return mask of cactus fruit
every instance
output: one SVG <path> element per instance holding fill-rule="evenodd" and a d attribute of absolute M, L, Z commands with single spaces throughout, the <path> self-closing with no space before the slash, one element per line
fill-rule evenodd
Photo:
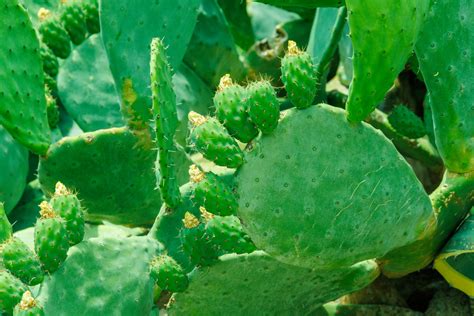
<path fill-rule="evenodd" d="M 294 41 L 288 41 L 288 52 L 282 60 L 281 68 L 282 80 L 288 95 L 288 98 L 296 107 L 301 109 L 306 108 L 313 104 L 317 89 L 317 82 L 316 71 L 313 64 L 311 56 L 307 53 L 300 50 Z"/>
<path fill-rule="evenodd" d="M 42 308 L 38 304 L 37 300 L 33 298 L 30 291 L 26 291 L 23 295 L 21 301 L 15 307 L 13 314 L 15 316 L 44 316 L 44 312 Z"/>
<path fill-rule="evenodd" d="M 98 1 L 99 0 L 84 0 L 80 3 L 82 3 L 82 9 L 83 11 L 87 29 L 90 34 L 95 34 L 100 32 L 99 6 Z"/>
<path fill-rule="evenodd" d="M 13 276 L 7 271 L 0 268 L 0 311 L 3 315 L 4 312 L 7 315 L 12 315 L 14 307 L 20 302 L 22 294 L 27 290 L 26 286 L 18 279 Z"/>
<path fill-rule="evenodd" d="M 422 137 L 426 135 L 426 130 L 423 121 L 414 113 L 404 105 L 397 105 L 392 111 L 388 117 L 388 120 L 393 128 L 399 133 L 406 137 L 415 139 Z"/>
<path fill-rule="evenodd" d="M 188 278 L 186 274 L 180 265 L 172 258 L 166 255 L 161 255 L 156 257 L 152 260 L 150 264 L 151 268 L 151 275 L 155 280 L 160 289 L 169 291 L 174 292 L 181 292 L 187 289 L 189 283 Z"/>
<path fill-rule="evenodd" d="M 65 221 L 55 213 L 51 206 L 48 202 L 41 202 L 40 209 L 41 218 L 36 223 L 34 237 L 35 250 L 40 260 L 45 271 L 51 273 L 55 272 L 66 258 L 69 247 L 68 235 Z"/>
<path fill-rule="evenodd" d="M 217 119 L 211 117 L 207 118 L 195 112 L 189 112 L 188 119 L 192 125 L 192 129 L 190 137 L 191 142 L 195 145 L 198 151 L 202 153 L 205 158 L 215 162 L 217 165 L 224 166 L 231 168 L 235 168 L 239 166 L 243 163 L 243 153 L 236 141 L 231 137 L 223 125 L 221 125 Z"/>
<path fill-rule="evenodd" d="M 67 32 L 69 36 L 72 43 L 76 45 L 81 44 L 85 40 L 87 31 L 86 20 L 84 13 L 81 6 L 81 2 L 76 0 L 65 0 L 60 10 L 60 14 L 59 19 Z"/>
<path fill-rule="evenodd" d="M 43 69 L 45 73 L 53 78 L 57 76 L 59 70 L 59 66 L 57 58 L 49 47 L 43 44 L 42 44 L 40 48 L 41 58 L 43 62 Z"/>
<path fill-rule="evenodd" d="M 214 97 L 214 103 L 216 110 L 216 115 L 219 120 L 228 130 L 231 135 L 242 142 L 247 143 L 257 136 L 258 132 L 257 128 L 250 119 L 245 100 L 247 97 L 247 92 L 245 88 L 233 82 L 229 74 L 226 74 L 221 78 L 218 89 Z"/>
<path fill-rule="evenodd" d="M 195 183 L 193 201 L 200 206 L 204 206 L 207 211 L 213 214 L 224 216 L 237 214 L 236 213 L 238 206 L 238 202 L 234 192 L 232 190 L 225 182 L 212 172 L 206 173 L 202 172 L 196 165 L 191 165 L 189 171 L 191 181 Z"/>
<path fill-rule="evenodd" d="M 67 238 L 70 245 L 74 245 L 82 241 L 84 236 L 84 211 L 79 200 L 75 194 L 74 194 L 60 182 L 56 182 L 55 191 L 54 195 L 49 202 L 53 210 L 65 221 L 67 233 Z"/>
<path fill-rule="evenodd" d="M 10 273 L 19 279 L 24 283 L 28 285 L 37 285 L 43 281 L 43 273 L 40 262 L 36 254 L 32 252 L 24 242 L 15 237 L 12 237 L 0 245 L 0 256 L 6 269 L 8 269 Z"/>
<path fill-rule="evenodd" d="M 62 25 L 59 19 L 46 9 L 43 9 L 38 12 L 41 22 L 41 24 L 39 28 L 39 32 L 43 41 L 53 52 L 56 56 L 60 58 L 65 59 L 70 55 L 71 49 L 70 38 L 67 32 Z"/>
<path fill-rule="evenodd" d="M 280 106 L 275 91 L 269 81 L 258 81 L 250 84 L 247 88 L 247 106 L 250 118 L 255 125 L 265 134 L 271 133 L 276 127 L 278 123 L 280 112 Z"/>

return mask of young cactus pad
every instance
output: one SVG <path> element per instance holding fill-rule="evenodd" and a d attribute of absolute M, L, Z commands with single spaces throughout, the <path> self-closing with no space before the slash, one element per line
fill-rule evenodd
<path fill-rule="evenodd" d="M 429 199 L 413 172 L 391 143 L 378 132 L 364 123 L 353 125 L 347 122 L 344 111 L 322 104 L 303 110 L 289 110 L 272 135 L 258 139 L 253 148 L 246 156 L 246 163 L 239 169 L 237 177 L 239 200 L 238 214 L 250 236 L 257 246 L 283 262 L 308 267 L 338 267 L 350 265 L 365 259 L 375 258 L 383 255 L 392 249 L 413 242 L 425 234 L 433 217 Z M 376 149 L 377 155 L 359 149 L 366 146 Z M 356 235 L 337 233 L 342 231 L 354 231 Z M 339 154 L 342 149 L 351 157 Z M 285 174 L 282 170 L 291 171 Z"/>

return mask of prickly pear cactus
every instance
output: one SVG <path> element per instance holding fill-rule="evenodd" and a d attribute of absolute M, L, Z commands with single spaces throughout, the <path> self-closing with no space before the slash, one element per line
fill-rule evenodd
<path fill-rule="evenodd" d="M 415 315 L 469 315 L 473 284 L 472 210 L 474 205 L 473 97 L 474 5 L 466 0 L 262 0 L 252 1 L 230 0 L 4 0 L 0 6 L 0 315 L 102 315 Z"/>

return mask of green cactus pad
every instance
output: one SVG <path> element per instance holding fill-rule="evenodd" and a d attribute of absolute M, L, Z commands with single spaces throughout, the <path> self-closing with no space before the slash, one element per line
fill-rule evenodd
<path fill-rule="evenodd" d="M 272 5 L 286 7 L 286 6 L 291 7 L 313 8 L 324 7 L 339 7 L 344 5 L 345 0 L 258 0 L 258 2 L 266 3 Z"/>
<path fill-rule="evenodd" d="M 79 200 L 76 195 L 68 192 L 65 194 L 56 194 L 51 198 L 50 202 L 51 206 L 56 213 L 65 220 L 68 238 L 70 245 L 74 245 L 82 241 L 84 234 L 84 211 Z"/>
<path fill-rule="evenodd" d="M 354 49 L 353 63 L 354 69 L 354 74 L 350 89 L 347 105 L 349 121 L 362 121 L 371 113 L 382 100 L 398 75 L 404 68 L 406 63 L 413 51 L 418 34 L 429 8 L 430 0 L 421 0 L 417 1 L 407 0 L 377 0 L 373 1 L 357 0 L 346 0 L 348 12 L 348 18 L 351 31 L 351 37 Z"/>
<path fill-rule="evenodd" d="M 82 3 L 82 9 L 83 11 L 87 29 L 90 34 L 95 34 L 100 32 L 100 28 L 99 7 L 98 0 L 83 0 Z"/>
<path fill-rule="evenodd" d="M 344 269 L 328 271 L 318 271 L 287 265 L 278 261 L 261 251 L 250 254 L 240 255 L 231 254 L 220 257 L 219 261 L 210 267 L 198 268 L 189 275 L 190 285 L 185 292 L 175 294 L 168 310 L 169 315 L 295 315 L 303 313 L 310 314 L 323 304 L 340 296 L 360 289 L 371 283 L 378 275 L 377 263 L 370 261 L 366 261 Z"/>
<path fill-rule="evenodd" d="M 50 193 L 54 192 L 56 182 L 60 181 L 73 191 L 78 193 L 79 199 L 83 200 L 83 207 L 87 210 L 86 219 L 93 221 L 105 220 L 119 224 L 140 225 L 151 224 L 155 217 L 161 204 L 160 193 L 155 189 L 156 183 L 154 168 L 156 154 L 152 149 L 152 144 L 149 135 L 135 135 L 126 128 L 114 128 L 79 135 L 79 136 L 64 138 L 52 146 L 46 157 L 41 158 L 39 169 L 39 177 L 43 190 Z M 97 177 L 101 174 L 108 175 L 107 177 Z"/>
<path fill-rule="evenodd" d="M 73 44 L 78 45 L 84 41 L 86 37 L 87 29 L 85 17 L 84 13 L 82 9 L 81 1 L 77 0 L 69 0 L 62 5 L 60 9 L 60 13 L 59 18 L 61 22 L 68 34 Z"/>
<path fill-rule="evenodd" d="M 22 295 L 27 289 L 25 285 L 18 279 L 13 276 L 7 271 L 0 268 L 0 313 L 7 315 L 12 315 L 14 307 L 20 302 Z"/>
<path fill-rule="evenodd" d="M 149 315 L 153 305 L 153 281 L 150 275 L 149 262 L 162 251 L 162 246 L 154 240 L 144 237 L 119 238 L 93 238 L 83 242 L 71 248 L 68 258 L 59 270 L 43 283 L 43 287 L 39 299 L 43 304 L 45 314 L 58 316 L 81 315 Z"/>
<path fill-rule="evenodd" d="M 30 291 L 26 291 L 23 295 L 21 301 L 15 307 L 13 312 L 13 316 L 44 316 L 44 312 L 41 306 L 39 306 L 37 301 L 31 296 L 31 292 Z"/>
<path fill-rule="evenodd" d="M 247 88 L 247 105 L 250 118 L 264 134 L 269 134 L 275 129 L 278 123 L 280 112 L 280 105 L 274 89 L 269 81 L 252 82 Z"/>
<path fill-rule="evenodd" d="M 231 187 L 228 186 L 220 177 L 211 172 L 210 173 L 202 174 L 203 178 L 201 179 L 195 179 L 196 183 L 193 196 L 194 203 L 198 206 L 202 206 L 209 212 L 216 215 L 226 216 L 236 214 L 238 207 L 238 203 L 237 198 Z"/>
<path fill-rule="evenodd" d="M 432 2 L 431 8 L 426 21 L 422 28 L 416 47 L 416 52 L 424 79 L 429 92 L 433 117 L 436 144 L 448 170 L 453 172 L 462 173 L 474 170 L 474 109 L 472 102 L 474 95 L 474 89 L 472 83 L 472 74 L 474 70 L 474 58 L 472 52 L 472 44 L 474 40 L 474 19 L 468 14 L 474 10 L 474 1 L 453 1 L 437 0 Z"/>
<path fill-rule="evenodd" d="M 62 59 L 67 59 L 71 51 L 71 47 L 70 38 L 67 32 L 64 28 L 60 21 L 58 17 L 51 16 L 41 22 L 39 29 L 39 33 L 41 34 L 42 41 L 51 49 L 56 56 Z"/>
<path fill-rule="evenodd" d="M 232 253 L 242 254 L 243 253 L 250 253 L 257 249 L 248 235 L 244 232 L 241 224 L 238 218 L 234 216 L 215 216 L 205 224 L 205 234 L 204 238 L 208 238 L 211 243 L 216 245 L 219 252 L 223 254 Z"/>
<path fill-rule="evenodd" d="M 65 221 L 61 218 L 54 215 L 51 217 L 38 219 L 35 226 L 34 239 L 35 250 L 40 260 L 45 271 L 51 273 L 55 272 L 64 261 L 66 259 L 69 246 Z"/>
<path fill-rule="evenodd" d="M 394 108 L 388 117 L 390 124 L 398 133 L 409 138 L 415 139 L 422 137 L 426 135 L 426 130 L 423 121 L 413 112 L 404 105 L 399 105 Z"/>
<path fill-rule="evenodd" d="M 188 255 L 184 253 L 182 242 L 180 238 L 180 232 L 183 226 L 182 220 L 186 212 L 189 212 L 195 216 L 200 216 L 199 207 L 194 204 L 191 198 L 194 191 L 194 183 L 187 183 L 180 188 L 182 198 L 180 203 L 176 208 L 171 209 L 165 205 L 163 205 L 157 217 L 154 225 L 150 231 L 149 236 L 159 241 L 166 247 L 168 254 L 180 264 L 187 272 L 191 271 L 194 266 L 191 262 Z"/>
<path fill-rule="evenodd" d="M 250 119 L 246 105 L 247 92 L 244 87 L 234 83 L 233 82 L 229 75 L 225 75 L 221 80 L 217 91 L 214 97 L 214 103 L 216 110 L 216 115 L 219 120 L 227 129 L 231 135 L 242 142 L 247 143 L 257 136 L 258 132 L 257 128 Z"/>
<path fill-rule="evenodd" d="M 122 111 L 127 118 L 129 126 L 135 129 L 146 129 L 151 118 L 151 103 L 149 99 L 151 95 L 150 84 L 150 70 L 149 66 L 151 40 L 156 37 L 163 38 L 165 43 L 168 47 L 167 52 L 171 66 L 178 69 L 190 39 L 197 19 L 197 10 L 200 0 L 138 0 L 131 7 L 128 0 L 119 0 L 117 1 L 104 1 L 100 3 L 101 30 L 111 69 L 121 100 Z"/>
<path fill-rule="evenodd" d="M 114 127 L 119 127 L 125 125 L 120 109 L 119 99 L 116 93 L 115 86 L 101 38 L 100 34 L 91 36 L 83 44 L 72 51 L 71 57 L 62 64 L 58 77 L 59 95 L 63 104 L 67 111 L 80 127 L 85 132 Z"/>
<path fill-rule="evenodd" d="M 225 74 L 229 73 L 234 78 L 238 80 L 242 80 L 245 74 L 245 69 L 237 50 L 237 47 L 232 36 L 230 27 L 224 14 L 218 4 L 216 0 L 203 0 L 199 9 L 199 13 L 196 26 L 184 57 L 184 62 L 196 72 L 206 83 L 212 87 L 217 86 L 221 77 Z"/>
<path fill-rule="evenodd" d="M 255 42 L 255 38 L 251 23 L 251 19 L 247 10 L 247 2 L 240 1 L 236 1 L 218 0 L 218 3 L 222 10 L 229 24 L 232 35 L 236 44 L 244 50 L 248 50 Z"/>
<path fill-rule="evenodd" d="M 167 255 L 160 255 L 152 260 L 150 264 L 151 268 L 151 275 L 155 280 L 160 289 L 169 291 L 174 292 L 182 292 L 187 288 L 189 283 L 188 278 L 185 272 L 181 266 L 171 257 Z"/>
<path fill-rule="evenodd" d="M 40 47 L 40 51 L 41 57 L 43 64 L 43 71 L 47 74 L 52 77 L 56 77 L 58 73 L 59 69 L 59 66 L 57 58 L 51 50 L 50 48 L 43 44 Z"/>
<path fill-rule="evenodd" d="M 0 203 L 4 203 L 4 207 L 7 214 L 13 209 L 20 199 L 25 188 L 28 171 L 28 151 L 14 140 L 10 134 L 0 125 Z"/>
<path fill-rule="evenodd" d="M 236 141 L 219 122 L 216 118 L 211 117 L 205 118 L 200 116 L 195 119 L 196 123 L 193 123 L 194 117 L 193 119 L 194 114 L 190 113 L 190 122 L 196 126 L 192 128 L 190 137 L 191 143 L 195 145 L 197 149 L 205 158 L 214 162 L 218 165 L 230 168 L 235 168 L 243 163 L 243 153 Z"/>
<path fill-rule="evenodd" d="M 151 53 L 150 70 L 153 114 L 155 121 L 155 125 L 156 141 L 158 145 L 158 151 L 157 164 L 159 167 L 159 173 L 157 173 L 157 180 L 163 201 L 171 207 L 175 206 L 179 203 L 180 197 L 179 186 L 177 176 L 176 163 L 173 156 L 177 150 L 174 141 L 174 137 L 178 123 L 176 103 L 176 96 L 173 89 L 171 68 L 168 62 L 164 45 L 161 39 L 155 37 L 151 43 Z"/>
<path fill-rule="evenodd" d="M 12 237 L 7 241 L 0 245 L 0 257 L 6 269 L 8 269 L 10 273 L 26 284 L 31 285 L 35 285 L 41 283 L 44 277 L 40 262 L 38 258 L 34 252 L 30 250 L 26 244 L 16 237 Z"/>
<path fill-rule="evenodd" d="M 281 65 L 282 80 L 285 86 L 288 98 L 297 108 L 306 108 L 313 104 L 317 89 L 317 82 L 316 71 L 310 55 L 306 52 L 301 51 L 296 47 L 296 43 L 292 41 L 289 42 L 288 52 L 282 60 Z"/>
<path fill-rule="evenodd" d="M 2 44 L 0 48 L 0 124 L 4 126 L 16 140 L 38 154 L 44 154 L 50 143 L 50 133 L 47 120 L 46 107 L 44 92 L 43 72 L 40 53 L 40 46 L 31 22 L 25 9 L 15 0 L 5 0 L 0 9 L 0 38 L 2 38 Z"/>
<path fill-rule="evenodd" d="M 348 123 L 342 110 L 322 104 L 303 110 L 293 109 L 286 112 L 273 134 L 258 139 L 246 157 L 246 162 L 238 171 L 237 180 L 240 199 L 238 215 L 242 220 L 247 231 L 258 248 L 264 250 L 282 262 L 309 267 L 336 267 L 347 266 L 363 260 L 382 256 L 394 248 L 406 245 L 419 239 L 426 234 L 433 216 L 429 199 L 410 167 L 387 138 L 365 123 L 353 124 Z M 376 156 L 372 150 L 366 151 L 360 148 L 372 148 L 378 152 Z M 352 231 L 356 234 L 340 234 L 345 231 Z M 341 155 L 342 150 L 348 155 Z"/>

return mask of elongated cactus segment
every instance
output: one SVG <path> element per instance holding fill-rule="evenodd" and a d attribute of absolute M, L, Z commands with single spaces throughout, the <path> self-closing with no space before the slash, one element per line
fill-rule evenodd
<path fill-rule="evenodd" d="M 22 294 L 27 290 L 26 286 L 18 279 L 10 274 L 9 272 L 1 268 L 0 269 L 0 313 L 7 315 L 12 315 L 14 307 L 21 301 Z"/>
<path fill-rule="evenodd" d="M 11 237 L 10 239 L 0 244 L 0 257 L 3 262 L 4 267 L 13 275 L 19 279 L 24 283 L 31 286 L 36 285 L 42 282 L 44 277 L 40 262 L 35 253 L 31 250 L 28 247 L 23 241 L 15 237 Z"/>
<path fill-rule="evenodd" d="M 422 137 L 426 135 L 426 130 L 423 121 L 414 113 L 404 105 L 397 105 L 392 111 L 388 117 L 390 124 L 398 133 L 409 138 L 415 139 Z"/>
<path fill-rule="evenodd" d="M 324 303 L 342 295 L 363 288 L 377 278 L 379 273 L 376 262 L 370 261 L 362 262 L 353 266 L 338 270 L 316 271 L 284 264 L 261 251 L 256 251 L 250 254 L 232 254 L 221 256 L 217 262 L 209 267 L 196 268 L 189 276 L 190 283 L 188 289 L 182 293 L 176 293 L 173 297 L 168 311 L 169 315 L 200 315 L 205 305 L 205 313 L 209 315 L 258 315 L 262 313 L 291 315 L 298 314 L 302 311 L 313 311 Z M 228 277 L 235 274 L 239 277 Z M 254 289 L 247 291 L 241 289 Z M 255 295 L 256 291 L 261 295 Z"/>
<path fill-rule="evenodd" d="M 19 142 L 35 153 L 44 154 L 47 150 L 51 141 L 47 118 L 44 85 L 44 78 L 41 59 L 40 46 L 37 36 L 30 19 L 23 6 L 16 0 L 4 0 L 0 9 L 0 37 L 2 41 L 0 48 L 0 89 L 1 93 L 0 106 L 0 124 Z"/>
<path fill-rule="evenodd" d="M 207 173 L 202 172 L 196 165 L 191 165 L 189 172 L 191 177 L 191 181 L 195 183 L 193 199 L 194 203 L 200 206 L 204 206 L 207 211 L 213 214 L 222 216 L 235 215 L 237 211 L 238 205 L 237 197 L 230 187 L 218 176 L 211 172 Z"/>
<path fill-rule="evenodd" d="M 202 153 L 205 158 L 214 162 L 218 165 L 232 168 L 236 168 L 243 163 L 243 153 L 239 146 L 233 137 L 229 134 L 224 126 L 220 124 L 216 118 L 210 117 L 207 118 L 195 112 L 190 112 L 188 117 L 191 124 L 192 124 L 191 131 L 190 140 L 196 147 L 199 152 Z"/>
<path fill-rule="evenodd" d="M 229 74 L 222 76 L 219 84 L 218 89 L 214 97 L 214 103 L 216 110 L 216 115 L 219 120 L 227 129 L 232 136 L 245 143 L 250 141 L 258 135 L 258 129 L 250 119 L 246 102 L 247 92 L 245 88 L 233 82 Z"/>
<path fill-rule="evenodd" d="M 151 270 L 151 276 L 156 282 L 160 289 L 169 291 L 174 292 L 181 292 L 187 289 L 189 283 L 188 278 L 185 272 L 182 268 L 174 259 L 169 256 L 165 255 L 161 255 L 156 257 L 152 260 L 150 264 Z"/>
<path fill-rule="evenodd" d="M 68 240 L 70 245 L 74 245 L 82 241 L 84 236 L 84 227 L 85 223 L 84 216 L 84 211 L 78 198 L 77 195 L 72 192 L 67 188 L 61 182 L 57 182 L 55 188 L 55 193 L 49 202 L 52 208 L 60 217 L 64 219 L 66 226 Z"/>
<path fill-rule="evenodd" d="M 433 2 L 416 45 L 416 52 L 424 79 L 429 92 L 436 144 L 448 170 L 459 173 L 474 171 L 474 108 L 471 103 L 474 96 L 474 89 L 471 83 L 474 70 L 472 47 L 474 40 L 474 19 L 466 13 L 474 11 L 474 2 L 437 0 Z"/>
<path fill-rule="evenodd" d="M 173 90 L 173 85 L 171 80 L 172 74 L 162 39 L 154 38 L 151 44 L 151 63 L 150 61 L 151 76 L 153 111 L 156 126 L 155 130 L 158 147 L 158 154 L 157 163 L 159 166 L 159 175 L 157 175 L 157 179 L 163 201 L 171 207 L 175 207 L 179 202 L 180 198 L 180 194 L 176 168 L 176 163 L 172 154 L 177 151 L 174 141 L 176 130 L 178 123 L 176 104 L 176 96 Z"/>
<path fill-rule="evenodd" d="M 311 56 L 306 52 L 301 51 L 296 45 L 295 41 L 288 41 L 288 52 L 282 60 L 281 65 L 282 80 L 285 86 L 288 98 L 298 109 L 306 108 L 313 104 L 313 101 L 316 95 L 317 87 L 316 69 L 314 67 Z"/>
<path fill-rule="evenodd" d="M 415 1 L 407 0 L 377 0 L 373 1 L 357 0 L 347 0 L 346 4 L 348 12 L 348 17 L 354 51 L 353 59 L 354 73 L 347 103 L 348 119 L 354 122 L 364 120 L 376 107 L 383 99 L 389 89 L 411 55 L 421 27 L 428 12 L 430 1 L 426 0 Z"/>
<path fill-rule="evenodd" d="M 254 82 L 247 86 L 247 106 L 249 115 L 253 123 L 265 134 L 271 133 L 277 126 L 280 114 L 280 105 L 276 95 L 276 93 L 270 82 L 262 80 L 263 81 Z"/>
<path fill-rule="evenodd" d="M 45 271 L 51 273 L 55 272 L 64 261 L 66 259 L 69 246 L 68 236 L 65 221 L 55 213 L 48 202 L 42 202 L 40 211 L 41 217 L 36 223 L 34 236 L 35 250 L 40 260 Z"/>
<path fill-rule="evenodd" d="M 410 167 L 383 135 L 364 123 L 354 125 L 347 122 L 344 111 L 322 104 L 304 110 L 290 109 L 271 135 L 259 138 L 245 157 L 246 163 L 238 170 L 237 181 L 239 200 L 238 214 L 246 230 L 258 248 L 264 250 L 282 262 L 306 267 L 335 268 L 350 265 L 365 259 L 383 256 L 393 248 L 404 246 L 426 235 L 434 218 L 429 199 Z M 367 146 L 377 149 L 377 155 L 359 148 Z M 338 154 L 341 149 L 350 154 L 350 160 Z M 356 235 L 339 233 L 356 230 Z M 388 234 L 398 238 L 383 238 Z M 289 175 L 280 171 L 291 170 Z M 395 197 L 404 196 L 403 201 Z M 340 252 L 341 247 L 347 250 Z"/>

